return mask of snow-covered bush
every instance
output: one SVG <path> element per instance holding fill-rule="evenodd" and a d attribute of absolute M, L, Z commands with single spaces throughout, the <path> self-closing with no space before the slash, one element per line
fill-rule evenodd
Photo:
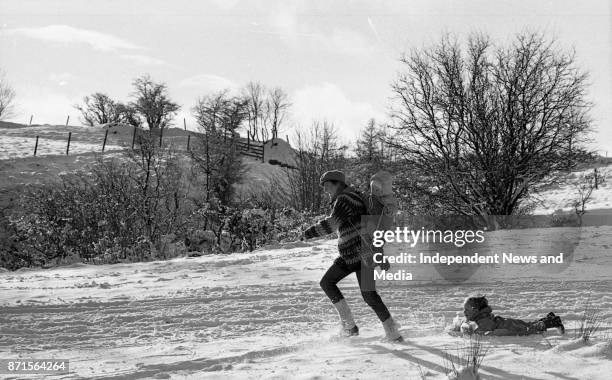
<path fill-rule="evenodd" d="M 19 222 L 9 217 L 2 216 L 0 219 L 0 268 L 5 268 L 9 270 L 15 270 L 22 267 L 41 266 L 45 261 L 44 253 L 30 249 L 24 248 L 23 242 L 27 235 L 20 233 L 20 227 Z"/>
<path fill-rule="evenodd" d="M 96 263 L 113 263 L 123 261 L 140 261 L 155 258 L 166 258 L 178 253 L 165 247 L 161 237 L 170 236 L 181 229 L 187 218 L 184 192 L 181 186 L 182 173 L 170 151 L 162 149 L 141 153 L 149 163 L 139 162 L 138 153 L 132 153 L 130 161 L 105 160 L 99 159 L 89 170 L 60 176 L 57 182 L 27 186 L 20 199 L 20 215 L 15 216 L 12 222 L 19 242 L 18 252 L 11 255 L 23 258 L 11 266 L 46 265 L 65 261 L 69 256 L 76 255 L 85 261 Z"/>
<path fill-rule="evenodd" d="M 314 216 L 310 214 L 298 212 L 290 208 L 264 210 L 257 208 L 251 209 L 248 208 L 244 209 L 238 209 L 231 215 L 227 218 L 227 231 L 241 242 L 241 251 L 251 251 L 267 244 L 290 240 L 294 240 L 300 237 L 301 231 L 315 222 Z"/>

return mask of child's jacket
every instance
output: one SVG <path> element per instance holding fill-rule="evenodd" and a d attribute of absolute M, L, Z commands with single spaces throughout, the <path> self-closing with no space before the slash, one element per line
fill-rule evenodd
<path fill-rule="evenodd" d="M 505 318 L 493 315 L 492 310 L 489 306 L 487 306 L 480 310 L 473 316 L 466 318 L 469 321 L 474 321 L 478 326 L 474 333 L 492 335 L 524 335 L 540 333 L 545 330 L 544 323 L 540 321 L 528 322 L 517 319 Z"/>

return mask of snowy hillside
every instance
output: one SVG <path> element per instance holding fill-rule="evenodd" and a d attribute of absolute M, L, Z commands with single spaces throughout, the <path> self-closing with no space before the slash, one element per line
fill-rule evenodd
<path fill-rule="evenodd" d="M 105 133 L 105 129 L 101 127 L 49 125 L 36 125 L 28 126 L 1 122 L 0 127 L 1 134 L 0 141 L 0 160 L 29 157 L 33 156 L 37 135 L 39 139 L 36 156 L 65 155 L 67 144 L 68 134 L 71 132 L 70 153 L 74 155 L 92 152 L 101 152 Z M 122 150 L 131 142 L 131 133 L 126 132 L 117 134 L 110 132 L 107 137 L 105 151 Z"/>
<path fill-rule="evenodd" d="M 587 170 L 575 171 L 568 175 L 566 184 L 546 191 L 539 196 L 543 202 L 534 211 L 535 214 L 550 214 L 557 210 L 561 209 L 565 211 L 573 211 L 573 204 L 578 198 L 576 185 L 584 175 L 594 173 L 592 168 Z M 595 189 L 586 207 L 587 211 L 598 209 L 608 209 L 612 208 L 612 164 L 598 168 L 599 174 L 605 176 L 607 180 Z"/>
<path fill-rule="evenodd" d="M 464 296 L 484 292 L 498 315 L 531 320 L 554 311 L 564 319 L 568 332 L 563 337 L 552 329 L 544 336 L 483 338 L 488 351 L 481 368 L 482 379 L 608 379 L 612 369 L 612 341 L 610 337 L 612 314 L 610 287 L 612 283 L 612 226 L 584 228 L 570 268 L 559 273 L 544 272 L 536 276 L 521 265 L 479 269 L 494 270 L 495 278 L 477 276 L 461 285 L 430 281 L 416 282 L 407 285 L 390 282 L 378 283 L 381 295 L 398 321 L 406 341 L 403 345 L 382 342 L 383 330 L 374 314 L 360 298 L 354 274 L 342 281 L 340 286 L 354 311 L 361 333 L 359 337 L 340 340 L 331 338 L 337 328 L 335 312 L 317 283 L 336 254 L 335 240 L 327 240 L 310 243 L 292 243 L 246 254 L 184 258 L 161 262 L 91 266 L 81 264 L 48 270 L 24 270 L 0 273 L 0 358 L 68 358 L 74 374 L 63 378 L 122 379 L 165 378 L 214 379 L 325 379 L 329 378 L 366 379 L 421 379 L 444 379 L 444 353 L 462 344 L 463 338 L 449 335 L 445 329 L 461 307 Z M 605 321 L 602 332 L 587 345 L 571 340 L 588 297 L 595 303 Z M 505 231 L 498 243 L 526 232 Z"/>
<path fill-rule="evenodd" d="M 49 125 L 38 125 L 28 126 L 14 123 L 0 122 L 0 172 L 4 175 L 2 186 L 27 183 L 41 183 L 57 179 L 58 175 L 84 169 L 95 162 L 98 155 L 104 159 L 124 157 L 125 150 L 130 148 L 134 130 L 129 127 L 110 127 L 104 152 L 101 151 L 106 128 L 100 127 Z M 271 180 L 276 186 L 287 170 L 277 165 L 271 165 L 249 156 L 241 156 L 245 165 L 247 178 L 238 187 L 238 193 L 247 195 L 254 191 L 269 190 Z M 177 128 L 170 128 L 164 132 L 164 144 L 169 142 L 179 150 L 185 150 L 187 142 L 187 132 Z M 277 152 L 274 148 L 266 150 L 266 158 L 286 161 L 287 152 Z M 72 133 L 69 154 L 66 155 L 68 133 Z M 37 156 L 33 155 L 37 135 L 39 138 Z M 190 142 L 192 148 L 197 142 L 197 138 L 192 138 Z"/>
<path fill-rule="evenodd" d="M 95 162 L 96 155 L 101 155 L 106 158 L 122 156 L 124 151 L 131 146 L 133 131 L 130 127 L 114 127 L 109 130 L 104 154 L 100 151 L 104 138 L 104 128 L 96 128 L 83 126 L 41 125 L 28 126 L 12 123 L 0 122 L 0 172 L 5 174 L 3 185 L 26 183 L 38 183 L 57 178 L 58 174 L 75 171 Z M 274 187 L 279 185 L 286 186 L 281 179 L 286 177 L 284 173 L 288 169 L 262 162 L 254 158 L 243 156 L 247 175 L 242 184 L 236 185 L 239 195 L 248 195 L 253 192 L 270 191 L 270 184 Z M 567 184 L 550 189 L 539 195 L 540 202 L 533 212 L 539 215 L 549 215 L 558 209 L 573 211 L 572 203 L 577 197 L 575 184 L 581 175 L 592 172 L 592 169 L 570 173 Z M 608 181 L 603 183 L 593 194 L 587 205 L 587 210 L 604 209 L 612 209 L 612 164 L 599 168 L 601 175 L 607 174 Z M 185 149 L 187 141 L 187 132 L 177 128 L 170 128 L 165 133 L 165 141 L 169 141 L 176 147 Z M 266 153 L 266 160 L 270 158 L 283 161 L 291 162 L 290 154 L 281 149 L 277 152 L 270 148 Z M 69 156 L 65 156 L 68 132 L 72 132 Z M 40 135 L 37 156 L 33 156 L 36 135 Z M 191 144 L 195 144 L 195 139 L 191 139 Z"/>

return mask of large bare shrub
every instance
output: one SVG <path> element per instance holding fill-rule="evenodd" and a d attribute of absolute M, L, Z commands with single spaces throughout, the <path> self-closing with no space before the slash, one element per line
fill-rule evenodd
<path fill-rule="evenodd" d="M 123 113 L 124 106 L 110 98 L 109 96 L 103 93 L 97 92 L 83 98 L 83 104 L 78 104 L 74 106 L 81 114 L 83 122 L 90 126 L 105 124 L 109 124 L 118 123 L 124 120 Z"/>
<path fill-rule="evenodd" d="M 557 171 L 568 170 L 584 153 L 584 142 L 591 123 L 588 114 L 590 103 L 586 100 L 587 74 L 578 66 L 574 53 L 565 51 L 556 43 L 537 33 L 520 33 L 507 45 L 494 45 L 487 35 L 477 34 L 470 36 L 465 47 L 449 35 L 433 46 L 414 50 L 401 58 L 402 69 L 392 88 L 395 95 L 393 114 L 397 134 L 390 140 L 422 178 L 415 182 L 412 190 L 421 193 L 442 212 L 482 215 L 509 215 L 514 213 L 539 182 Z"/>
<path fill-rule="evenodd" d="M 165 83 L 156 82 L 147 74 L 137 78 L 133 82 L 134 91 L 132 94 L 133 100 L 127 105 L 123 111 L 127 119 L 132 125 L 140 127 L 145 126 L 151 131 L 161 131 L 171 125 L 172 121 L 180 107 L 179 105 L 171 100 Z"/>

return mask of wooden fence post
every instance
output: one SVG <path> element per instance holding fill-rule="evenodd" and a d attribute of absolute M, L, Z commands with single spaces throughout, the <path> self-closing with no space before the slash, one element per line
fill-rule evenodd
<path fill-rule="evenodd" d="M 133 136 L 132 141 L 131 148 L 134 149 L 134 146 L 136 134 L 137 129 L 134 125 Z"/>
<path fill-rule="evenodd" d="M 66 125 L 67 127 L 69 122 L 70 116 L 70 115 L 68 115 L 66 121 Z"/>
<path fill-rule="evenodd" d="M 162 140 L 163 132 L 163 128 L 160 128 L 160 132 L 159 147 L 163 146 L 162 145 Z"/>
<path fill-rule="evenodd" d="M 66 155 L 70 154 L 69 153 L 69 150 L 71 138 L 71 132 L 69 132 L 67 146 L 66 151 Z"/>
<path fill-rule="evenodd" d="M 33 115 L 33 113 L 30 118 L 29 125 L 30 127 L 32 125 Z"/>
<path fill-rule="evenodd" d="M 187 151 L 189 151 L 190 147 L 190 139 L 191 135 L 189 134 L 188 133 L 187 146 Z"/>
<path fill-rule="evenodd" d="M 106 129 L 104 138 L 103 142 L 102 151 L 103 153 L 105 149 L 106 140 L 107 142 L 108 129 Z"/>
<path fill-rule="evenodd" d="M 36 139 L 34 152 L 34 156 L 36 156 L 38 144 L 39 138 L 38 134 L 36 137 Z"/>
<path fill-rule="evenodd" d="M 184 117 L 184 129 L 186 132 L 186 121 Z"/>

